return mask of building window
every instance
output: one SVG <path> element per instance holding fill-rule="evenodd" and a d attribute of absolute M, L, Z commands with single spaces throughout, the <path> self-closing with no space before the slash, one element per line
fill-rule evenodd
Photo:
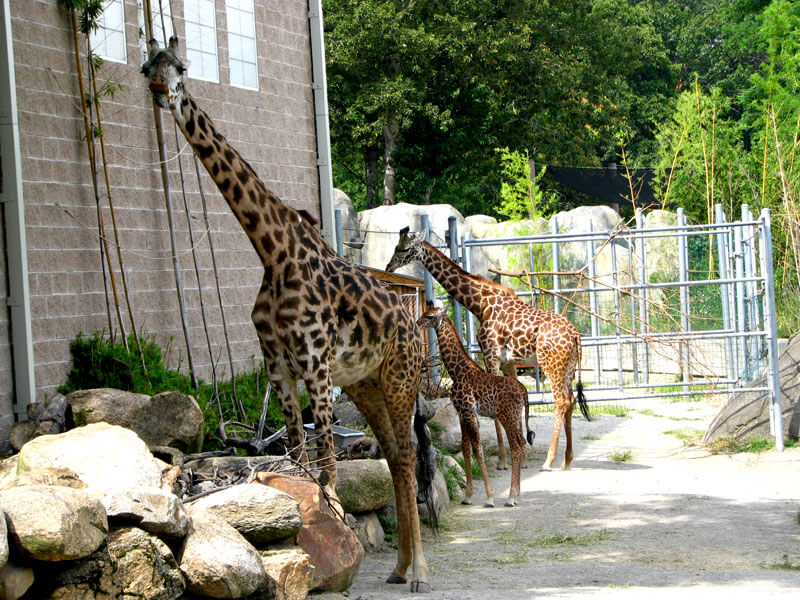
<path fill-rule="evenodd" d="M 254 4 L 253 0 L 226 0 L 230 78 L 231 85 L 258 90 L 258 74 L 256 48 Z"/>
<path fill-rule="evenodd" d="M 185 0 L 184 7 L 184 15 L 186 34 L 186 56 L 190 63 L 188 73 L 193 78 L 217 82 L 219 82 L 216 35 L 216 25 L 215 6 L 213 0 Z"/>
<path fill-rule="evenodd" d="M 90 43 L 94 53 L 107 60 L 123 63 L 127 62 L 125 31 L 124 8 L 123 0 L 107 0 L 104 4 L 104 8 L 97 20 L 98 27 L 90 33 Z"/>
<path fill-rule="evenodd" d="M 166 47 L 170 39 L 173 35 L 173 28 L 170 4 L 170 0 L 151 0 L 153 38 L 157 40 L 162 47 Z M 145 22 L 144 15 L 143 0 L 137 0 L 138 9 L 139 27 L 141 31 L 145 33 Z M 146 40 L 143 33 L 140 39 L 140 45 L 143 61 L 148 60 L 148 52 L 149 40 Z"/>

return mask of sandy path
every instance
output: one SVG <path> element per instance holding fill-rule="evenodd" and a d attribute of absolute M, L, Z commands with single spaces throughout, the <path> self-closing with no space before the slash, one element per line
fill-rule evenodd
<path fill-rule="evenodd" d="M 438 537 L 426 536 L 425 552 L 431 572 L 432 599 L 495 600 L 534 598 L 609 598 L 654 600 L 664 598 L 800 598 L 800 448 L 762 454 L 712 455 L 702 449 L 686 447 L 674 436 L 663 432 L 681 428 L 704 429 L 714 410 L 696 403 L 652 404 L 646 415 L 635 411 L 628 417 L 601 416 L 591 423 L 575 420 L 576 438 L 590 436 L 600 439 L 577 439 L 576 458 L 570 471 L 539 472 L 551 423 L 550 415 L 534 416 L 538 439 L 523 475 L 521 504 L 515 508 L 482 508 L 483 485 L 477 485 L 473 506 L 454 505 L 444 518 L 445 529 Z M 350 599 L 379 600 L 409 596 L 408 587 L 383 584 L 396 559 L 393 552 L 367 554 L 349 594 Z M 509 473 L 495 471 L 493 481 L 498 501 L 508 492 Z M 633 460 L 621 463 L 610 460 L 609 453 L 630 449 Z M 340 594 L 323 594 L 318 599 L 342 598 Z"/>

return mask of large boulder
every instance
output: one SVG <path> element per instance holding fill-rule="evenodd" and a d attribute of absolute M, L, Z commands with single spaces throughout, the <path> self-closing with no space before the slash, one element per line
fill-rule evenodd
<path fill-rule="evenodd" d="M 421 231 L 421 215 L 427 213 L 432 232 L 431 242 L 438 245 L 444 242 L 450 216 L 456 217 L 458 230 L 461 234 L 465 231 L 464 218 L 455 208 L 447 204 L 417 205 L 400 203 L 390 206 L 383 206 L 359 212 L 359 226 L 365 241 L 362 257 L 362 264 L 379 269 L 385 269 L 393 253 L 399 238 L 397 232 L 406 225 L 413 231 Z M 423 277 L 423 269 L 415 263 L 402 268 L 397 272 L 419 278 Z"/>
<path fill-rule="evenodd" d="M 109 533 L 106 544 L 89 556 L 81 560 L 36 565 L 36 579 L 28 597 L 67 600 L 126 600 L 136 598 L 146 598 L 152 600 L 174 600 L 182 596 L 185 589 L 184 578 L 170 549 L 163 541 L 137 528 L 122 528 Z"/>
<path fill-rule="evenodd" d="M 41 561 L 59 561 L 80 559 L 91 554 L 103 543 L 108 532 L 108 524 L 104 507 L 85 490 L 56 486 L 39 486 L 32 485 L 11 488 L 0 492 L 0 505 L 5 511 L 10 543 L 26 557 Z"/>
<path fill-rule="evenodd" d="M 320 582 L 314 589 L 329 591 L 343 591 L 349 587 L 357 573 L 364 551 L 355 533 L 331 509 L 317 483 L 303 478 L 286 476 L 276 473 L 260 473 L 255 477 L 259 482 L 289 494 L 299 501 L 304 524 L 296 538 L 297 543 L 311 558 L 312 564 L 316 567 L 320 575 Z"/>
<path fill-rule="evenodd" d="M 364 550 L 368 552 L 388 550 L 388 544 L 385 539 L 385 532 L 375 511 L 356 515 L 353 516 L 355 523 L 354 531 Z"/>
<path fill-rule="evenodd" d="M 374 460 L 365 459 L 341 461 L 337 463 L 336 493 L 346 513 L 362 513 L 378 510 L 389 504 L 394 499 L 394 489 L 392 477 L 386 459 Z"/>
<path fill-rule="evenodd" d="M 151 397 L 109 388 L 74 391 L 66 397 L 71 409 L 74 422 L 78 426 L 101 422 L 122 426 L 135 431 L 146 444 L 153 446 L 171 446 L 187 453 L 199 451 L 202 446 L 203 430 L 203 421 L 202 412 L 194 398 L 188 395 L 177 392 L 165 392 Z"/>
<path fill-rule="evenodd" d="M 268 597 L 278 600 L 304 600 L 308 595 L 309 591 L 319 585 L 319 576 L 308 554 L 299 548 L 293 547 L 277 547 L 260 552 L 265 570 L 267 574 L 267 585 Z"/>
<path fill-rule="evenodd" d="M 133 432 L 125 428 L 104 423 L 97 423 L 74 429 L 62 434 L 37 437 L 23 446 L 18 456 L 17 472 L 33 471 L 50 467 L 59 467 L 70 469 L 89 487 L 91 492 L 101 498 L 134 488 L 159 488 L 161 484 L 161 465 L 152 455 L 143 441 Z"/>
<path fill-rule="evenodd" d="M 712 443 L 724 437 L 742 440 L 757 436 L 772 437 L 770 431 L 770 416 L 771 405 L 768 392 L 749 392 L 746 388 L 734 393 L 731 399 L 719 412 L 710 425 L 703 439 L 703 443 Z M 779 357 L 778 366 L 780 374 L 780 394 L 782 405 L 782 423 L 784 439 L 800 437 L 800 335 L 796 335 L 790 339 L 785 351 Z M 767 387 L 767 382 L 765 377 L 752 383 L 757 387 Z"/>
<path fill-rule="evenodd" d="M 178 539 L 184 537 L 189 529 L 189 520 L 183 504 L 178 497 L 167 491 L 157 488 L 132 488 L 109 495 L 106 499 L 106 508 L 109 519 L 112 523 L 126 523 L 133 524 L 149 533 L 168 539 Z"/>
<path fill-rule="evenodd" d="M 289 495 L 268 486 L 257 484 L 239 484 L 200 498 L 193 502 L 194 506 L 207 508 L 222 518 L 237 530 L 249 541 L 255 545 L 261 545 L 278 540 L 285 539 L 297 534 L 303 524 L 298 501 Z"/>
<path fill-rule="evenodd" d="M 266 576 L 261 558 L 253 546 L 237 531 L 223 519 L 207 509 L 189 505 L 189 512 L 192 522 L 192 531 L 186 536 L 180 555 L 180 568 L 186 578 L 188 591 L 203 596 L 209 596 L 215 598 L 241 598 L 251 594 L 265 584 Z"/>

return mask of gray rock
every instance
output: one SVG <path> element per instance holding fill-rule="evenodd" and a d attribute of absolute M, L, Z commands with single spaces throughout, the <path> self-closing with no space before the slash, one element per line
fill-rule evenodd
<path fill-rule="evenodd" d="M 439 466 L 439 470 L 442 474 L 448 487 L 448 494 L 451 502 L 459 503 L 464 500 L 465 496 L 466 477 L 464 470 L 458 462 L 452 456 L 444 455 Z M 452 485 L 449 485 L 449 481 L 452 481 Z"/>
<path fill-rule="evenodd" d="M 301 549 L 296 547 L 281 547 L 260 552 L 267 578 L 268 597 L 278 600 L 303 600 L 307 597 L 310 590 L 318 586 L 320 582 L 320 576 L 312 563 L 309 555 Z"/>
<path fill-rule="evenodd" d="M 362 413 L 357 409 L 352 401 L 341 401 L 334 404 L 333 408 L 335 420 L 342 426 L 352 428 L 352 427 L 361 428 L 365 427 L 367 423 L 366 419 Z"/>
<path fill-rule="evenodd" d="M 188 590 L 195 594 L 217 598 L 240 598 L 252 593 L 265 583 L 266 575 L 260 555 L 242 535 L 218 516 L 209 510 L 202 507 L 188 506 L 189 512 L 192 522 L 192 530 L 185 538 L 180 557 L 180 568 L 186 578 Z"/>
<path fill-rule="evenodd" d="M 5 510 L 10 543 L 25 556 L 42 561 L 58 561 L 79 559 L 88 556 L 102 544 L 108 532 L 108 525 L 105 511 L 101 503 L 84 490 L 55 486 L 22 486 L 0 491 L 0 504 Z"/>
<path fill-rule="evenodd" d="M 155 600 L 173 600 L 181 596 L 185 589 L 185 583 L 176 561 L 167 545 L 157 538 L 137 528 L 123 528 L 110 532 L 106 543 L 91 555 L 81 560 L 41 564 L 36 565 L 37 572 L 34 586 L 28 595 L 32 598 L 49 598 L 63 600 L 127 600 L 137 598 L 145 598 Z"/>
<path fill-rule="evenodd" d="M 36 423 L 31 421 L 22 422 L 16 423 L 11 427 L 9 435 L 9 442 L 13 450 L 17 452 L 32 438 L 36 429 Z"/>
<path fill-rule="evenodd" d="M 365 551 L 370 552 L 389 550 L 389 546 L 385 539 L 385 533 L 378 517 L 376 513 L 370 512 L 352 516 L 355 518 L 355 525 L 353 529 L 360 542 Z"/>
<path fill-rule="evenodd" d="M 386 459 L 374 460 L 355 460 L 341 461 L 337 463 L 337 469 L 336 492 L 345 512 L 352 513 L 361 513 L 382 509 L 394 499 L 394 489 L 392 477 Z"/>
<path fill-rule="evenodd" d="M 128 490 L 124 490 L 108 496 L 105 502 L 108 516 L 112 523 L 119 522 L 133 524 L 154 535 L 169 539 L 183 538 L 189 530 L 189 520 L 185 509 L 179 498 L 170 492 L 156 488 L 135 488 Z"/>
<path fill-rule="evenodd" d="M 270 487 L 258 484 L 239 484 L 198 499 L 192 503 L 194 506 L 207 508 L 222 518 L 252 543 L 258 545 L 288 538 L 298 533 L 303 524 L 298 501 L 287 494 Z"/>
<path fill-rule="evenodd" d="M 704 444 L 712 443 L 727 436 L 740 441 L 757 436 L 771 437 L 769 423 L 770 402 L 767 392 L 749 392 L 745 389 L 735 393 L 732 398 L 720 411 L 710 425 L 703 439 Z M 782 422 L 784 439 L 789 438 L 797 439 L 800 435 L 800 335 L 796 335 L 789 340 L 785 351 L 779 357 L 778 366 L 780 374 L 780 390 L 782 406 Z M 768 381 L 764 377 L 754 382 L 754 386 L 766 386 Z"/>
<path fill-rule="evenodd" d="M 67 398 L 71 407 L 74 421 L 79 426 L 101 422 L 128 428 L 136 432 L 148 445 L 159 446 L 171 446 L 187 453 L 197 452 L 202 446 L 203 427 L 202 412 L 194 399 L 190 396 L 176 392 L 166 392 L 152 397 L 109 388 L 82 390 L 71 393 Z"/>
<path fill-rule="evenodd" d="M 25 594 L 34 582 L 34 573 L 32 568 L 25 566 L 19 566 L 12 563 L 7 563 L 0 570 L 0 597 L 4 600 L 17 600 Z"/>
<path fill-rule="evenodd" d="M 24 446 L 18 456 L 17 472 L 33 471 L 51 467 L 61 467 L 73 470 L 98 498 L 134 488 L 159 488 L 161 484 L 161 467 L 140 438 L 133 432 L 125 428 L 104 423 L 97 423 L 70 430 L 62 434 L 36 437 Z"/>
<path fill-rule="evenodd" d="M 108 549 L 114 568 L 112 579 L 115 587 L 123 593 L 118 598 L 145 598 L 149 600 L 173 600 L 181 596 L 186 587 L 184 578 L 172 553 L 165 543 L 158 538 L 138 528 L 126 528 L 111 532 L 108 537 Z"/>
<path fill-rule="evenodd" d="M 0 508 L 0 569 L 7 564 L 9 556 L 8 531 L 6 521 L 5 514 Z"/>
<path fill-rule="evenodd" d="M 17 475 L 18 454 L 16 454 L 0 462 L 0 490 L 14 486 Z"/>
<path fill-rule="evenodd" d="M 22 486 L 39 485 L 67 487 L 77 489 L 85 489 L 88 487 L 79 477 L 75 472 L 70 469 L 59 467 L 45 467 L 31 471 L 24 471 L 16 475 L 13 484 L 15 486 Z"/>
<path fill-rule="evenodd" d="M 434 424 L 432 436 L 435 443 L 447 451 L 456 453 L 461 451 L 461 430 L 457 411 L 448 400 L 442 404 L 441 399 L 437 402 L 438 408 L 428 424 Z M 478 417 L 480 429 L 480 440 L 486 452 L 497 452 L 498 448 L 496 430 L 493 419 Z"/>

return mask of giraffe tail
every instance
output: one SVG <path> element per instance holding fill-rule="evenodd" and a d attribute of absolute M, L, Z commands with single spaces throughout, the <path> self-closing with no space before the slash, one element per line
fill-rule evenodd
<path fill-rule="evenodd" d="M 524 412 L 524 416 L 525 424 L 527 432 L 526 438 L 529 445 L 533 446 L 533 441 L 535 437 L 535 432 L 531 430 L 529 423 L 529 408 L 530 408 L 527 394 L 527 390 L 525 394 Z"/>
<path fill-rule="evenodd" d="M 430 434 L 426 425 L 427 420 L 420 409 L 421 399 L 417 398 L 413 425 L 417 440 L 416 459 L 417 465 L 417 471 L 416 475 L 418 487 L 417 499 L 425 504 L 432 528 L 435 532 L 439 529 L 438 515 L 434 501 L 434 490 L 433 483 L 436 472 L 436 456 L 437 452 L 432 446 Z"/>
<path fill-rule="evenodd" d="M 583 385 L 581 379 L 582 347 L 580 334 L 577 334 L 577 361 L 576 370 L 577 374 L 576 395 L 577 401 L 581 412 L 588 421 L 592 421 L 589 411 L 587 400 L 583 392 Z"/>

